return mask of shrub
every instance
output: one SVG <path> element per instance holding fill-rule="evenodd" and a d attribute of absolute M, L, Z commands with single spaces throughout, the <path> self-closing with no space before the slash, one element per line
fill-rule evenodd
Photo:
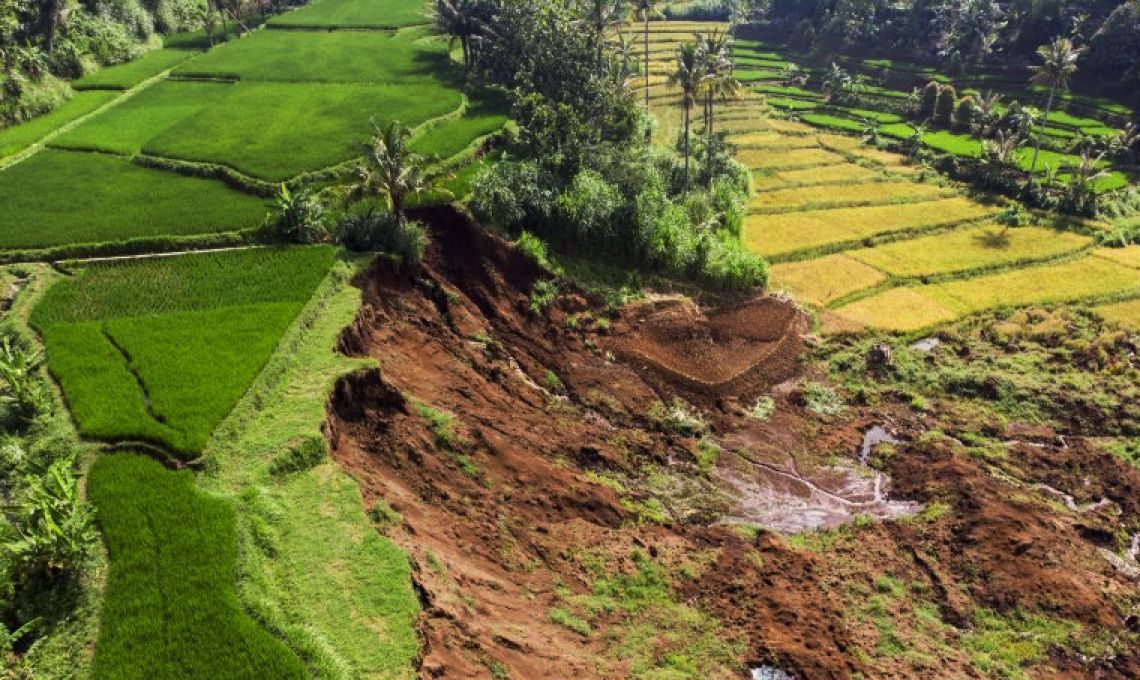
<path fill-rule="evenodd" d="M 936 104 L 933 121 L 936 125 L 948 129 L 953 128 L 955 108 L 957 104 L 957 97 L 956 90 L 950 85 L 946 85 L 941 91 Z"/>
<path fill-rule="evenodd" d="M 325 208 L 318 196 L 308 188 L 302 187 L 294 191 L 282 183 L 275 198 L 273 207 L 275 215 L 272 222 L 273 231 L 281 238 L 287 241 L 299 243 L 316 243 L 323 239 L 326 234 L 325 225 Z"/>
<path fill-rule="evenodd" d="M 969 96 L 965 96 L 958 103 L 955 114 L 955 128 L 960 131 L 968 133 L 972 132 L 976 123 L 977 115 L 977 108 L 973 98 Z"/>
<path fill-rule="evenodd" d="M 846 409 L 843 399 L 836 393 L 834 389 L 824 384 L 813 382 L 808 382 L 803 387 L 804 402 L 807 409 L 817 414 L 827 416 L 838 415 Z"/>
<path fill-rule="evenodd" d="M 3 404 L 11 418 L 20 427 L 30 424 L 36 415 L 47 408 L 48 401 L 38 374 L 43 358 L 39 351 L 24 346 L 13 336 L 5 335 L 0 341 L 0 403 Z"/>
<path fill-rule="evenodd" d="M 323 438 L 315 436 L 310 436 L 274 460 L 271 464 L 269 470 L 272 475 L 281 476 L 309 470 L 320 464 L 327 457 L 327 444 Z"/>
<path fill-rule="evenodd" d="M 922 90 L 918 108 L 917 115 L 920 120 L 930 119 L 934 117 L 940 98 L 942 91 L 942 87 L 937 81 L 930 81 Z"/>
<path fill-rule="evenodd" d="M 610 184 L 597 172 L 583 169 L 557 198 L 555 206 L 555 215 L 565 235 L 573 234 L 576 246 L 588 250 L 609 246 L 614 215 L 622 205 L 622 197 L 616 188 Z"/>
<path fill-rule="evenodd" d="M 362 211 L 351 211 L 340 218 L 334 228 L 334 239 L 349 250 L 358 251 L 383 251 L 398 255 L 402 266 L 413 268 L 421 262 L 429 240 L 426 230 L 420 223 L 401 219 L 396 215 L 388 211 L 378 211 L 374 205 Z"/>

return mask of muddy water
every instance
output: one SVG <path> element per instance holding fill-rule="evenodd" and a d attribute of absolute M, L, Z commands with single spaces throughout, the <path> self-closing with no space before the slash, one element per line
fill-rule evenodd
<path fill-rule="evenodd" d="M 719 468 L 719 474 L 737 500 L 733 515 L 722 521 L 733 523 L 753 523 L 784 533 L 796 533 L 824 528 L 833 528 L 864 514 L 885 520 L 916 513 L 922 509 L 922 504 L 908 501 L 893 501 L 889 499 L 890 478 L 864 465 L 875 443 L 895 441 L 885 429 L 875 427 L 865 435 L 858 464 L 842 462 L 837 464 L 811 465 L 801 464 L 793 454 L 780 461 L 763 460 L 735 441 L 725 449 L 736 452 Z"/>

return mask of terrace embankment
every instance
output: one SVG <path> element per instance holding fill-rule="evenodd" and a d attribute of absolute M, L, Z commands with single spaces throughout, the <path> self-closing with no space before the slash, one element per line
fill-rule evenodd
<path fill-rule="evenodd" d="M 972 677 L 973 661 L 956 639 L 969 634 L 976 610 L 1044 612 L 1110 635 L 1125 634 L 1137 587 L 1098 550 L 1117 550 L 1116 533 L 1140 530 L 1135 500 L 1140 474 L 1084 445 L 1032 448 L 1035 457 L 1065 464 L 1036 466 L 1027 455 L 1019 494 L 951 442 L 922 440 L 923 417 L 902 408 L 860 409 L 826 420 L 808 412 L 798 382 L 805 321 L 791 306 L 768 297 L 709 310 L 673 298 L 614 309 L 564 283 L 554 303 L 535 311 L 534 284 L 552 278 L 526 257 L 448 207 L 419 214 L 435 234 L 421 270 L 407 274 L 381 258 L 362 279 L 364 306 L 341 340 L 343 352 L 377 359 L 379 368 L 343 378 L 331 400 L 328 427 L 334 457 L 358 479 L 379 527 L 408 551 L 422 602 L 423 677 L 621 678 L 669 668 L 683 677 L 744 678 L 749 664 L 772 664 L 809 678 L 913 677 L 915 658 L 932 658 L 937 677 Z M 882 642 L 874 619 L 856 615 L 885 574 L 906 583 L 933 608 L 939 627 L 902 626 L 895 634 L 916 653 L 884 661 L 866 654 Z M 896 517 L 883 492 L 891 487 L 900 499 L 952 508 L 907 522 L 849 522 L 832 535 L 826 553 L 771 530 L 743 531 L 724 522 L 732 518 L 788 531 L 837 525 L 860 514 Z M 858 464 L 864 431 L 883 422 L 901 442 L 882 470 L 894 483 L 852 486 L 852 476 L 876 477 Z M 1058 655 L 1052 662 L 1061 667 L 1127 673 L 1140 667 L 1133 650 L 1099 658 Z M 1072 512 L 1032 500 L 1036 482 L 1072 495 L 1078 505 L 1093 497 L 1110 499 L 1089 512 Z M 765 423 L 747 417 L 748 406 L 764 393 L 773 395 L 777 410 Z"/>

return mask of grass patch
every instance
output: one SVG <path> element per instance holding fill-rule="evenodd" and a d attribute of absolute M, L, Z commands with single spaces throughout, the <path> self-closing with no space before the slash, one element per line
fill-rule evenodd
<path fill-rule="evenodd" d="M 1015 613 L 1009 616 L 1003 616 L 991 610 L 981 608 L 975 612 L 973 629 L 962 636 L 962 645 L 969 655 L 974 666 L 987 675 L 1012 680 L 1019 680 L 1031 677 L 1026 671 L 1026 667 L 1045 660 L 1051 648 L 1063 645 L 1080 632 L 1080 626 L 1075 623 L 1057 620 L 1038 615 Z"/>
<path fill-rule="evenodd" d="M 410 145 L 414 151 L 430 158 L 448 159 L 462 152 L 478 139 L 501 129 L 506 123 L 508 119 L 505 113 L 505 104 L 495 99 L 482 99 L 470 105 L 461 117 L 434 127 L 414 139 Z"/>
<path fill-rule="evenodd" d="M 800 116 L 800 119 L 804 122 L 819 127 L 829 129 L 854 132 L 860 132 L 866 127 L 866 123 L 850 119 L 827 114 L 817 114 L 813 113 Z"/>
<path fill-rule="evenodd" d="M 369 132 L 369 121 L 399 120 L 406 125 L 414 126 L 457 109 L 461 104 L 461 94 L 438 83 L 425 81 L 414 84 L 391 85 L 256 83 L 239 83 L 232 86 L 227 94 L 195 116 L 185 119 L 145 144 L 143 150 L 154 155 L 223 164 L 267 180 L 278 181 L 334 165 L 360 156 Z M 249 115 L 257 111 L 272 112 L 271 116 Z"/>
<path fill-rule="evenodd" d="M 39 248 L 68 244 L 88 244 L 123 241 L 131 238 L 215 233 L 257 227 L 265 218 L 266 206 L 262 200 L 231 190 L 220 182 L 140 167 L 120 158 L 91 154 L 46 150 L 0 173 L 0 181 L 6 188 L 0 195 L 0 249 Z M 66 198 L 59 192 L 66 187 Z"/>
<path fill-rule="evenodd" d="M 834 244 L 839 244 L 905 230 L 926 228 L 983 217 L 992 210 L 964 198 L 956 197 L 938 201 L 880 206 L 811 211 L 773 215 L 752 215 L 745 219 L 744 243 L 752 250 L 767 256 L 787 254 Z"/>
<path fill-rule="evenodd" d="M 774 265 L 771 274 L 771 288 L 788 290 L 800 301 L 821 306 L 854 292 L 875 286 L 888 278 L 882 272 L 846 255 L 836 254 L 812 260 Z"/>
<path fill-rule="evenodd" d="M 79 90 L 101 89 L 108 90 L 127 90 L 198 55 L 198 53 L 190 50 L 167 49 L 159 49 L 150 51 L 138 58 L 126 63 L 105 68 L 79 79 L 72 86 Z"/>
<path fill-rule="evenodd" d="M 822 106 L 820 102 L 778 97 L 771 97 L 766 99 L 767 103 L 774 108 L 792 111 L 809 111 L 814 110 Z"/>
<path fill-rule="evenodd" d="M 0 129 L 0 158 L 12 156 L 31 146 L 59 128 L 94 111 L 115 98 L 119 93 L 108 91 L 94 91 L 92 92 L 78 92 L 70 99 L 54 110 L 31 120 L 11 127 Z"/>
<path fill-rule="evenodd" d="M 1011 229 L 992 224 L 909 240 L 889 243 L 848 253 L 850 257 L 895 276 L 910 277 L 942 274 L 1054 257 L 1079 250 L 1089 245 L 1092 239 L 1069 232 L 1061 232 L 1046 228 L 1026 227 Z"/>
<path fill-rule="evenodd" d="M 251 250 L 94 265 L 52 288 L 33 312 L 31 322 L 43 335 L 50 370 L 61 386 L 82 435 L 111 440 L 139 439 L 162 444 L 188 458 L 200 453 L 214 427 L 233 408 L 275 348 L 277 342 L 333 262 L 333 250 L 322 247 L 269 250 Z"/>
<path fill-rule="evenodd" d="M 309 27 L 326 28 L 398 28 L 428 23 L 427 13 L 424 4 L 418 0 L 371 0 L 365 3 L 358 0 L 317 0 L 301 8 L 273 18 L 268 22 L 270 26 L 297 28 Z"/>
<path fill-rule="evenodd" d="M 261 81 L 365 83 L 395 84 L 433 80 L 435 75 L 446 70 L 448 63 L 447 44 L 441 40 L 426 40 L 416 31 L 391 35 L 371 32 L 349 31 L 317 32 L 268 30 L 218 47 L 176 70 L 175 75 L 185 77 L 211 77 Z"/>
<path fill-rule="evenodd" d="M 268 634 L 245 611 L 238 601 L 234 579 L 238 549 L 235 511 L 226 500 L 196 491 L 190 471 L 171 472 L 152 460 L 132 454 L 116 454 L 99 459 L 89 472 L 88 487 L 110 555 L 110 567 L 93 666 L 94 678 L 145 679 L 158 677 L 301 678 L 307 675 L 299 659 L 288 647 Z"/>

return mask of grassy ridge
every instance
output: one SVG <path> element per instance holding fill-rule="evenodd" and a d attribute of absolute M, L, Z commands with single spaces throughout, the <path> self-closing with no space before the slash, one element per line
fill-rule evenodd
<path fill-rule="evenodd" d="M 161 444 L 189 459 L 200 453 L 214 428 L 232 409 L 272 353 L 280 337 L 331 266 L 335 252 L 325 247 L 269 250 L 261 249 L 94 265 L 52 288 L 35 310 L 30 321 L 43 335 L 50 369 L 63 390 L 82 435 L 105 440 L 142 440 Z"/>
<path fill-rule="evenodd" d="M 95 652 L 93 675 L 99 680 L 150 680 L 154 678 L 305 678 L 304 666 L 288 648 L 259 627 L 238 603 L 234 581 L 237 553 L 236 516 L 228 501 L 196 491 L 190 471 L 172 472 L 153 461 L 133 454 L 118 454 L 101 458 L 91 469 L 88 479 L 89 494 L 95 506 L 111 559 L 99 637 Z"/>
<path fill-rule="evenodd" d="M 220 182 L 142 168 L 124 159 L 99 154 L 46 150 L 0 173 L 0 249 L 38 248 L 75 243 L 101 243 L 138 237 L 216 233 L 256 227 L 265 218 L 266 206 L 262 200 L 231 190 Z"/>

